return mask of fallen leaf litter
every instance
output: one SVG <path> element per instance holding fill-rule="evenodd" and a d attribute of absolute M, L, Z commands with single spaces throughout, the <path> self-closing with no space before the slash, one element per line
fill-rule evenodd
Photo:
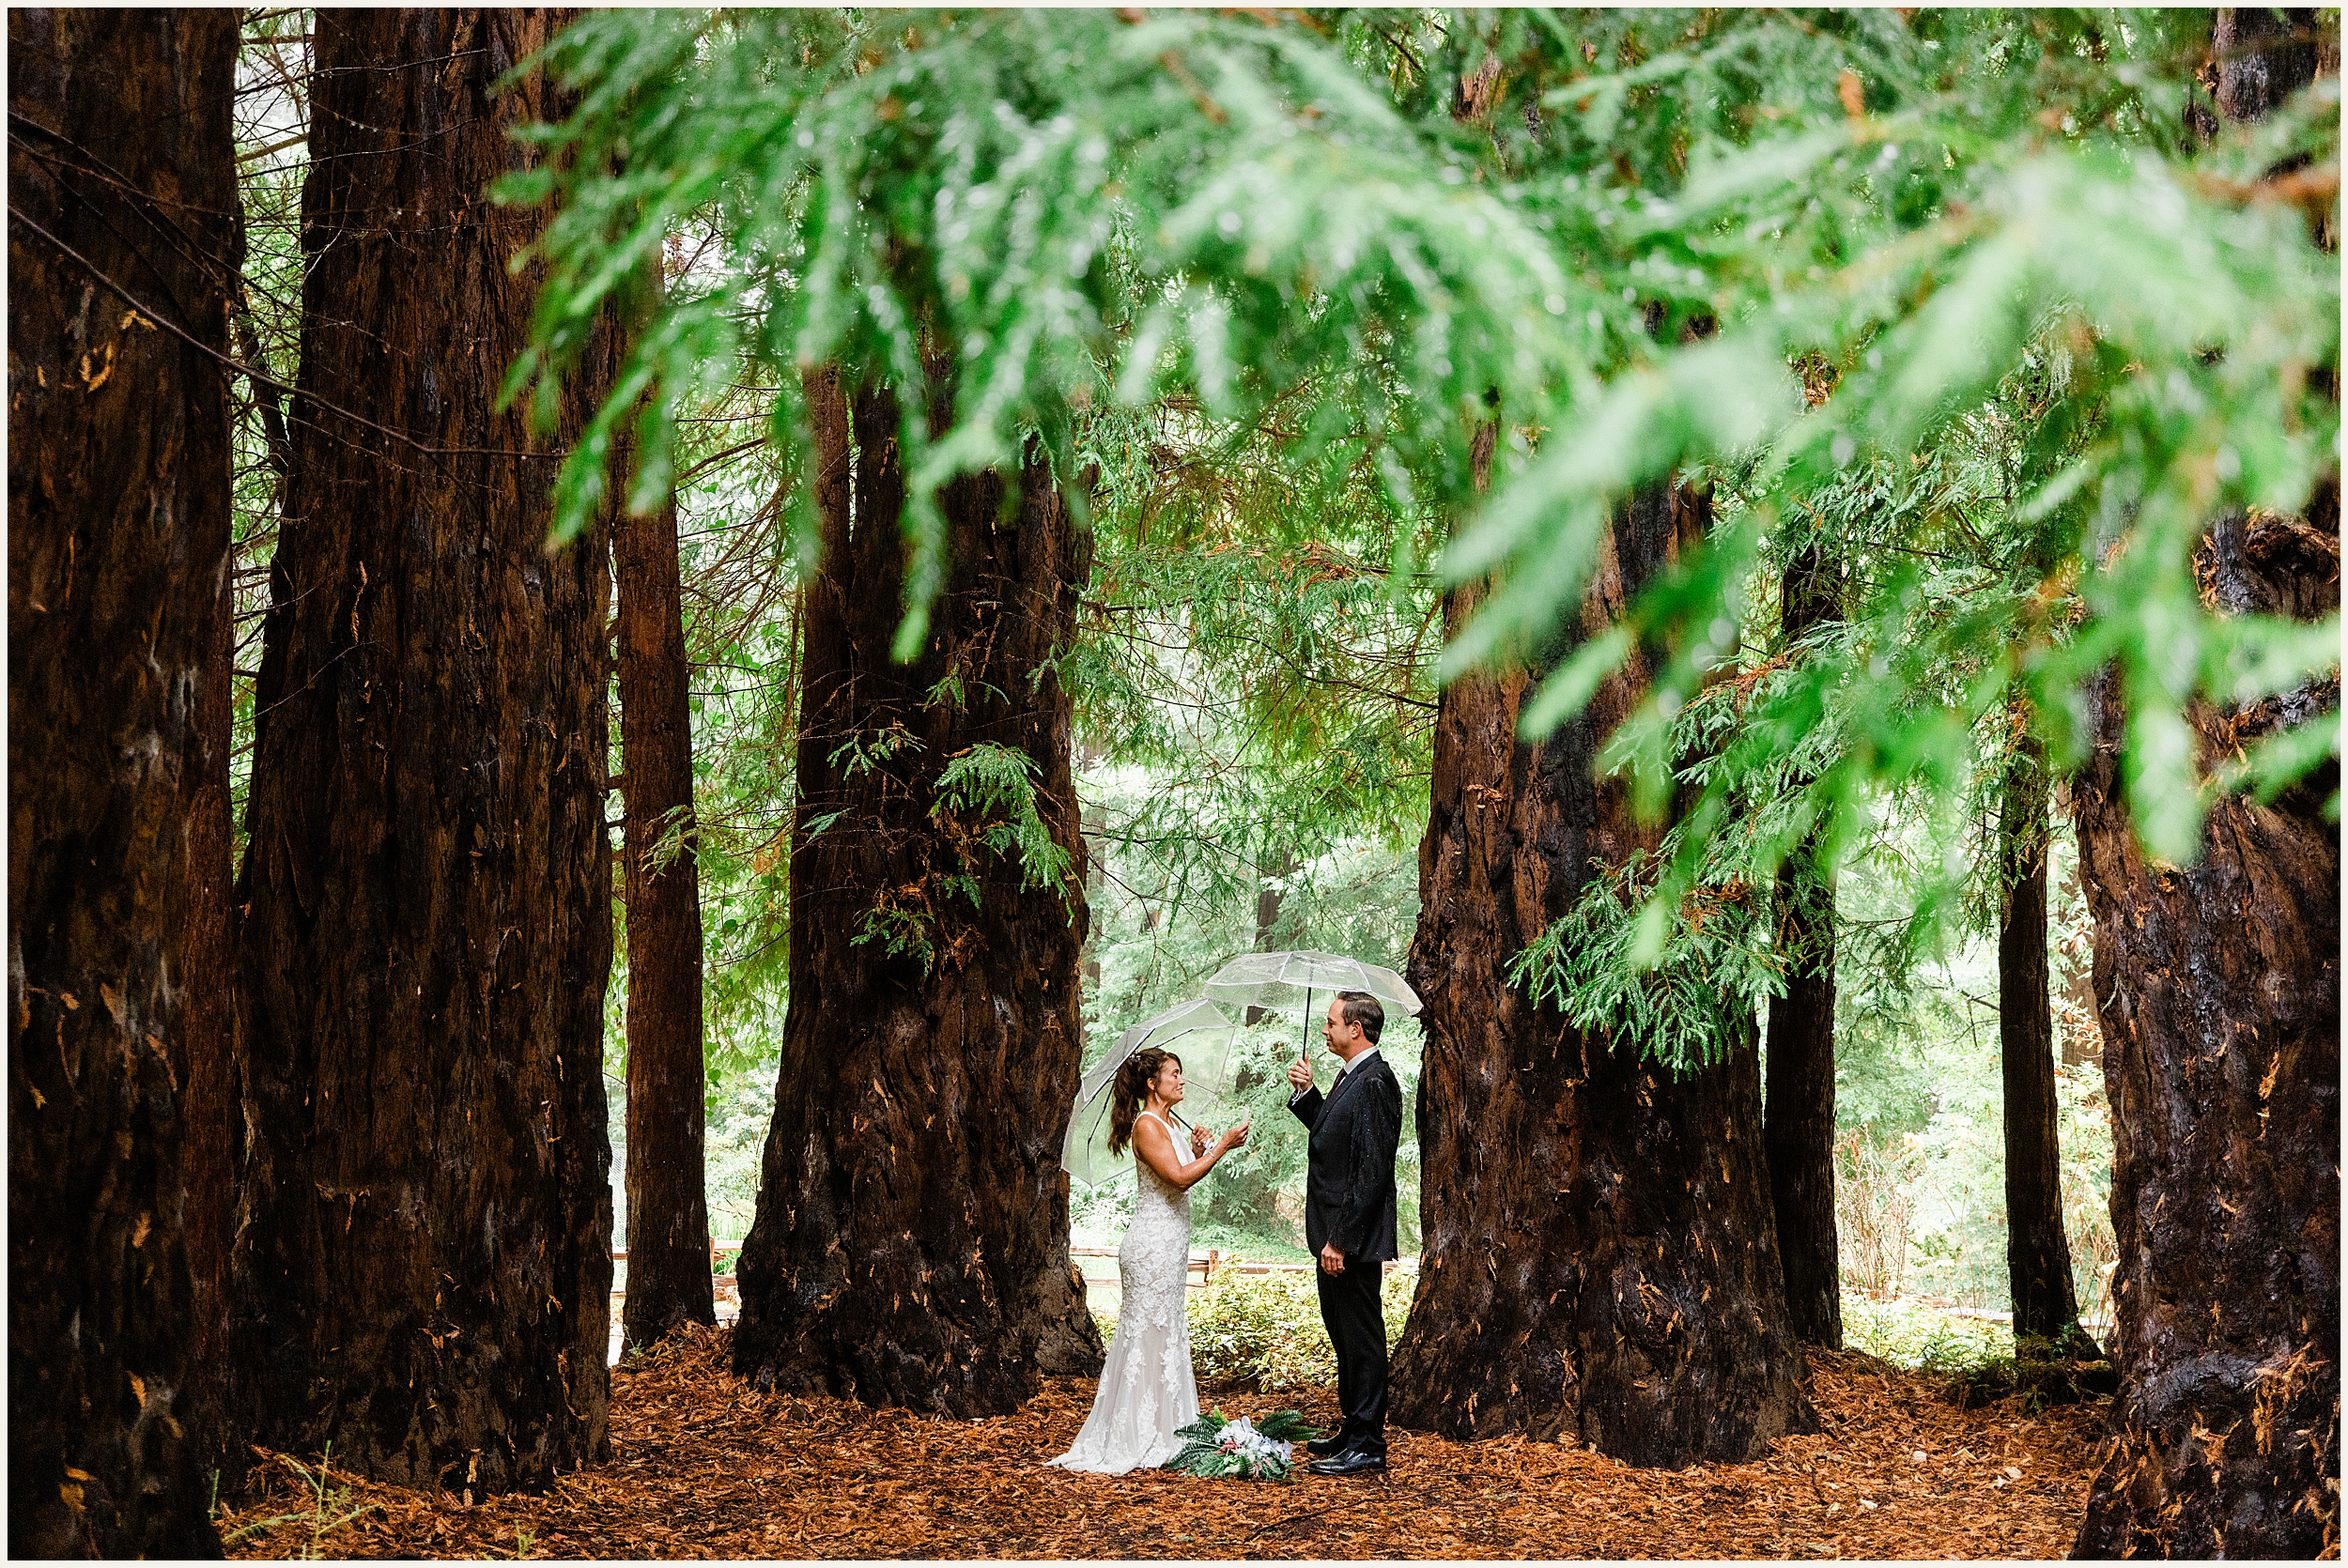
<path fill-rule="evenodd" d="M 1812 1391 L 1823 1431 L 1779 1440 L 1763 1460 L 1671 1472 L 1625 1467 L 1583 1448 L 1508 1437 L 1470 1443 L 1397 1430 L 1386 1479 L 1216 1482 L 1153 1471 L 1110 1479 L 1044 1468 L 1081 1423 L 1094 1391 L 1089 1379 L 1058 1378 L 1009 1417 L 965 1422 L 826 1398 L 760 1393 L 727 1371 L 730 1329 L 692 1330 L 612 1373 L 610 1463 L 562 1477 L 547 1493 L 466 1500 L 329 1475 L 328 1490 L 348 1489 L 329 1518 L 349 1517 L 314 1544 L 318 1499 L 286 1462 L 257 1465 L 249 1493 L 219 1516 L 231 1558 L 270 1558 L 315 1550 L 347 1557 L 1208 1558 L 2047 1558 L 2066 1555 L 2080 1519 L 2106 1406 L 2026 1413 L 2019 1400 L 1963 1412 L 1942 1398 L 1936 1381 L 1854 1352 L 1811 1352 Z M 1325 1426 L 1336 1417 L 1329 1391 L 1279 1396 L 1207 1391 L 1232 1415 L 1294 1405 Z"/>

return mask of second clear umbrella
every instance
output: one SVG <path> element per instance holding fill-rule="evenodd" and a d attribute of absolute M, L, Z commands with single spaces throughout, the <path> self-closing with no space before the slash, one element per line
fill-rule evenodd
<path fill-rule="evenodd" d="M 1183 1109 L 1190 1113 L 1187 1123 L 1221 1113 L 1220 1097 L 1238 1027 L 1212 1002 L 1192 999 L 1129 1027 L 1082 1079 L 1064 1144 L 1062 1163 L 1074 1180 L 1089 1187 L 1109 1183 L 1133 1168 L 1130 1149 L 1114 1155 L 1107 1149 L 1115 1099 L 1111 1091 L 1118 1069 L 1135 1053 L 1145 1049 L 1166 1050 L 1182 1059 L 1187 1089 Z"/>

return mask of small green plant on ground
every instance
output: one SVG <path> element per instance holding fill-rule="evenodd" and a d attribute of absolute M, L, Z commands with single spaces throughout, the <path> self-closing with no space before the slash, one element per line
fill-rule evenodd
<path fill-rule="evenodd" d="M 1895 1364 L 1942 1377 L 1948 1399 L 1967 1409 L 2023 1394 L 2030 1411 L 2102 1397 L 2116 1391 L 2116 1376 L 2097 1346 L 2087 1337 L 2062 1345 L 2029 1338 L 2017 1344 L 2007 1325 L 1992 1320 L 1958 1318 L 1911 1301 L 1879 1301 L 1847 1291 L 1844 1298 L 1845 1345 Z"/>
<path fill-rule="evenodd" d="M 1947 1395 L 1965 1409 L 1994 1404 L 2016 1395 L 2023 1396 L 2026 1409 L 2033 1413 L 2051 1407 L 2072 1405 L 2116 1393 L 2118 1383 L 2116 1371 L 2092 1340 L 2083 1335 L 2061 1343 L 2028 1337 L 2016 1342 L 2010 1353 L 1985 1363 L 1958 1368 L 1948 1381 Z"/>
<path fill-rule="evenodd" d="M 1958 1318 L 1916 1303 L 1896 1300 L 1879 1301 L 1847 1290 L 1843 1297 L 1845 1345 L 1898 1366 L 1929 1373 L 1954 1375 L 2012 1356 L 2011 1330 L 1993 1320 Z"/>
<path fill-rule="evenodd" d="M 311 1492 L 310 1508 L 262 1518 L 222 1535 L 224 1547 L 290 1523 L 308 1522 L 310 1538 L 290 1555 L 310 1561 L 331 1555 L 327 1547 L 327 1536 L 368 1512 L 373 1504 L 352 1504 L 352 1487 L 331 1484 L 331 1442 L 313 1469 L 294 1457 L 281 1453 L 276 1456 Z"/>

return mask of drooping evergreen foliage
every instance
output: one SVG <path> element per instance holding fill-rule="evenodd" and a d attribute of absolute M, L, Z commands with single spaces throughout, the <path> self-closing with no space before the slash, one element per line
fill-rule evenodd
<path fill-rule="evenodd" d="M 546 250 L 562 279 L 545 297 L 539 346 L 553 365 L 566 362 L 595 309 L 673 221 L 709 206 L 743 269 L 709 294 L 673 297 L 566 478 L 566 519 L 591 505 L 610 429 L 649 385 L 660 396 L 647 423 L 638 500 L 667 482 L 668 413 L 737 347 L 777 372 L 834 360 L 915 384 L 925 338 L 952 346 L 962 361 L 945 429 L 909 403 L 898 432 L 907 458 L 910 562 L 901 653 L 917 645 L 943 567 L 934 490 L 949 477 L 1014 459 L 1023 429 L 1039 429 L 1062 471 L 1071 474 L 1083 410 L 1114 395 L 1135 403 L 1166 384 L 1189 386 L 1214 415 L 1244 418 L 1308 381 L 1318 389 L 1291 411 L 1317 437 L 1352 397 L 1367 397 L 1387 439 L 1402 449 L 1389 481 L 1447 475 L 1463 487 L 1466 435 L 1492 393 L 1531 407 L 1545 386 L 1586 369 L 1594 338 L 1569 305 L 1583 293 L 1524 213 L 1475 177 L 1468 156 L 1435 157 L 1415 126 L 1313 30 L 1194 15 L 1079 13 L 685 13 L 595 17 L 564 37 L 554 64 L 586 89 L 582 111 L 560 131 L 575 171 L 512 182 L 508 193 L 563 198 Z M 794 377 L 776 375 L 779 434 L 803 428 Z"/>
<path fill-rule="evenodd" d="M 559 137 L 571 157 L 513 192 L 557 197 L 536 369 L 560 367 L 594 310 L 674 223 L 702 213 L 741 265 L 710 289 L 676 291 L 566 478 L 568 517 L 588 505 L 612 427 L 651 386 L 638 501 L 667 481 L 673 418 L 738 350 L 762 370 L 776 438 L 797 444 L 796 367 L 834 359 L 908 377 L 926 337 L 956 345 L 963 361 L 945 423 L 904 413 L 910 559 L 903 648 L 914 646 L 941 568 L 933 490 L 947 476 L 1004 461 L 1036 429 L 1080 505 L 1096 432 L 1171 394 L 1227 430 L 1275 425 L 1305 460 L 1340 452 L 1403 523 L 1387 535 L 1398 585 L 1439 539 L 1426 521 L 1465 502 L 1473 428 L 1497 407 L 1505 424 L 1491 500 L 1440 559 L 1450 581 L 1497 574 L 1499 586 L 1442 667 L 1544 656 L 1617 497 L 1673 469 L 1710 472 L 1723 490 L 1712 546 L 1645 592 L 1621 625 L 1550 669 L 1527 730 L 1556 724 L 1639 638 L 1670 650 L 1648 701 L 1615 743 L 1649 809 L 1695 789 L 1628 956 L 1652 964 L 1691 891 L 1722 881 L 1722 836 L 1737 823 L 1734 875 L 1757 885 L 1810 833 L 1830 862 L 1860 840 L 1883 789 L 1918 788 L 1954 812 L 1985 720 L 2019 693 L 2059 767 L 2076 761 L 2080 684 L 2117 660 L 2129 702 L 2128 799 L 2155 851 L 2188 855 L 2201 812 L 2182 707 L 2286 688 L 2336 663 L 2337 624 L 2210 615 L 2196 594 L 2190 552 L 2217 509 L 2296 507 L 2334 449 L 2339 278 L 2300 209 L 2333 198 L 2287 170 L 2335 156 L 2336 75 L 2256 127 L 2209 134 L 2205 14 L 2063 12 L 1283 13 L 1269 19 L 1125 13 L 606 13 L 566 34 L 555 62 L 586 94 Z M 1739 629 L 1793 539 L 1871 543 L 1863 591 L 1834 635 L 1751 691 L 1704 777 L 1673 767 L 1675 715 L 1747 656 Z M 2238 763 L 2241 783 L 2272 791 L 2338 749 L 2333 725 L 2290 729 Z M 1738 806 L 1832 710 L 1837 740 L 1758 820 Z"/>

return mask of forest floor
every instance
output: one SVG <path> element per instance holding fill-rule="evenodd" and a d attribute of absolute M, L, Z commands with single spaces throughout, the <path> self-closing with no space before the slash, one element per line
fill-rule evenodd
<path fill-rule="evenodd" d="M 692 1332 L 613 1371 L 610 1464 L 564 1477 L 547 1494 L 479 1500 L 379 1486 L 273 1456 L 218 1518 L 230 1557 L 1330 1558 L 2048 1558 L 2066 1554 L 2080 1518 L 2106 1407 L 2100 1403 L 2028 1414 L 2017 1400 L 1965 1412 L 1943 1398 L 1940 1380 L 1851 1352 L 1812 1352 L 1812 1390 L 1823 1432 L 1779 1440 L 1762 1461 L 1670 1471 L 1631 1468 L 1583 1449 L 1509 1438 L 1466 1443 L 1400 1430 L 1390 1434 L 1390 1471 L 1383 1481 L 1214 1482 L 1155 1471 L 1105 1479 L 1043 1468 L 1080 1426 L 1093 1394 L 1089 1379 L 1058 1379 L 1012 1416 L 964 1422 L 823 1398 L 762 1394 L 727 1372 L 728 1328 Z M 1208 1392 L 1232 1416 L 1297 1404 L 1308 1418 L 1334 1424 L 1333 1394 L 1296 1397 Z"/>

